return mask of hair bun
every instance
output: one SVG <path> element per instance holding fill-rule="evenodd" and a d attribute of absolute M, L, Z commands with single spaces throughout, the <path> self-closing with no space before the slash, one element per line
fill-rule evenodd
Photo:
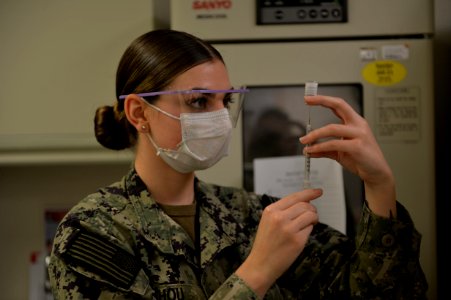
<path fill-rule="evenodd" d="M 109 149 L 116 150 L 121 150 L 130 147 L 130 141 L 128 133 L 125 127 L 121 125 L 117 117 L 116 119 L 114 108 L 111 106 L 104 106 L 97 108 L 94 120 L 94 126 L 95 136 L 98 142 L 103 146 Z"/>

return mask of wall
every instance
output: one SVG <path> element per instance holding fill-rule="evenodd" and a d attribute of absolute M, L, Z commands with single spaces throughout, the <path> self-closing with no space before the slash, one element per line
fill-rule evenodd
<path fill-rule="evenodd" d="M 92 133 L 92 119 L 95 109 L 102 104 L 112 104 L 115 98 L 114 92 L 115 70 L 120 57 L 132 39 L 150 29 L 152 20 L 151 2 L 143 0 L 134 1 L 132 5 L 119 0 L 109 1 L 104 0 L 98 1 L 56 1 L 48 0 L 38 1 L 20 0 L 16 1 L 2 0 L 1 5 L 0 35 L 2 39 L 0 54 L 0 81 L 2 85 L 0 92 L 0 162 L 22 161 L 17 156 L 23 154 L 23 160 L 32 160 L 22 152 L 32 149 L 43 150 L 55 149 L 69 151 L 76 148 L 85 150 L 100 149 Z"/>
<path fill-rule="evenodd" d="M 2 241 L 0 251 L 0 299 L 10 300 L 19 299 L 27 299 L 29 284 L 28 280 L 30 256 L 33 251 L 44 251 L 44 241 L 45 237 L 44 214 L 46 210 L 57 209 L 66 209 L 72 206 L 86 195 L 93 192 L 99 187 L 120 179 L 128 168 L 128 164 L 108 165 L 79 164 L 75 165 L 53 165 L 0 167 L 0 237 Z"/>
<path fill-rule="evenodd" d="M 115 71 L 121 55 L 132 39 L 151 29 L 152 19 L 151 2 L 147 0 L 124 1 L 120 0 L 57 0 L 1 0 L 0 6 L 0 212 L 0 299 L 28 299 L 28 277 L 30 253 L 44 248 L 44 213 L 45 209 L 70 207 L 86 195 L 105 185 L 121 178 L 130 165 L 129 159 L 100 151 L 93 141 L 92 122 L 95 108 L 102 104 L 111 104 L 114 100 Z M 63 145 L 53 144 L 58 152 L 46 150 L 48 138 L 53 143 L 60 137 L 66 143 L 87 145 L 89 149 L 70 150 Z M 33 146 L 22 142 L 35 135 L 33 142 L 41 148 L 31 156 L 26 150 Z M 18 149 L 9 149 L 10 142 L 15 143 Z M 16 134 L 15 140 L 11 140 L 7 133 Z M 91 140 L 79 139 L 87 135 Z M 53 109 L 48 111 L 49 103 Z"/>

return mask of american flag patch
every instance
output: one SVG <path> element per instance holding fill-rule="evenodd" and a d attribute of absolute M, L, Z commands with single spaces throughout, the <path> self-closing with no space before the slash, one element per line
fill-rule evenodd
<path fill-rule="evenodd" d="M 118 246 L 104 238 L 98 236 L 85 230 L 78 230 L 70 239 L 63 257 L 70 265 L 82 267 L 88 271 L 93 273 L 110 282 L 114 285 L 127 290 L 131 285 L 136 277 L 140 269 L 139 262 L 134 256 Z"/>

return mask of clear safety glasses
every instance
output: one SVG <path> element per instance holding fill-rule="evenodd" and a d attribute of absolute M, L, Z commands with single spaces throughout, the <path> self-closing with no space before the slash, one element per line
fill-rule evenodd
<path fill-rule="evenodd" d="M 225 108 L 228 110 L 233 127 L 237 126 L 236 125 L 241 111 L 245 93 L 249 91 L 245 86 L 236 89 L 216 90 L 202 89 L 180 90 L 168 90 L 135 94 L 145 100 L 146 98 L 158 96 L 163 96 L 151 103 L 162 111 L 179 118 L 182 113 L 192 113 L 213 112 Z M 121 95 L 118 99 L 125 99 L 127 95 Z"/>

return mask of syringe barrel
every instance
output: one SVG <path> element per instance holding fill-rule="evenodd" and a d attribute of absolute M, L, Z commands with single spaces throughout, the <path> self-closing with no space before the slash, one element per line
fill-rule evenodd
<path fill-rule="evenodd" d="M 306 154 L 305 157 L 304 176 L 303 187 L 305 189 L 311 188 L 310 173 L 310 158 L 309 154 Z M 316 81 L 307 81 L 305 84 L 305 90 L 304 95 L 307 96 L 315 96 L 317 95 L 318 87 L 318 82 Z M 312 129 L 311 125 L 310 112 L 310 106 L 308 109 L 308 121 L 306 131 L 307 135 Z M 309 144 L 308 143 L 307 147 L 311 145 Z"/>

